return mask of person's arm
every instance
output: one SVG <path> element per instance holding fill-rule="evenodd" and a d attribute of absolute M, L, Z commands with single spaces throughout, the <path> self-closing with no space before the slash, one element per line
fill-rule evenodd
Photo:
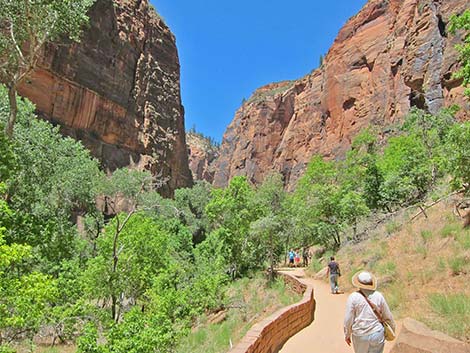
<path fill-rule="evenodd" d="M 352 327 L 354 320 L 354 309 L 352 296 L 350 295 L 347 300 L 346 309 L 343 328 L 344 327 L 345 342 L 349 345 L 351 344 Z"/>

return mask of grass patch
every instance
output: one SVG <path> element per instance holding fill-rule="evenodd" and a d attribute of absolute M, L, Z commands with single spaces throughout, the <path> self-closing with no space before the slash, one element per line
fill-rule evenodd
<path fill-rule="evenodd" d="M 448 263 L 451 271 L 453 275 L 465 274 L 467 269 L 467 262 L 464 256 L 457 256 L 457 257 L 451 258 Z"/>
<path fill-rule="evenodd" d="M 470 338 L 470 296 L 463 294 L 451 294 L 447 295 L 441 294 L 431 294 L 429 297 L 429 303 L 432 309 L 439 317 L 429 324 L 434 328 L 443 331 L 452 336 L 468 341 Z"/>
<path fill-rule="evenodd" d="M 422 230 L 420 233 L 421 236 L 424 241 L 426 242 L 431 239 L 432 239 L 433 235 L 432 231 L 428 230 Z"/>
<path fill-rule="evenodd" d="M 426 247 L 427 246 L 421 245 L 417 245 L 415 251 L 416 253 L 421 255 L 424 260 L 427 257 L 428 251 Z"/>
<path fill-rule="evenodd" d="M 402 283 L 393 283 L 387 288 L 386 292 L 386 296 L 387 302 L 390 308 L 393 312 L 400 312 L 403 305 L 407 304 L 407 300 L 406 296 L 405 289 Z"/>
<path fill-rule="evenodd" d="M 453 237 L 457 236 L 460 232 L 461 230 L 461 226 L 460 224 L 452 223 L 448 223 L 441 229 L 440 233 L 443 238 L 450 237 L 452 236 Z"/>
<path fill-rule="evenodd" d="M 385 226 L 385 230 L 388 235 L 391 235 L 397 232 L 401 229 L 401 225 L 398 222 L 394 221 L 389 221 Z"/>
<path fill-rule="evenodd" d="M 445 258 L 439 257 L 437 267 L 438 271 L 444 271 L 447 267 L 446 263 L 444 259 Z"/>
<path fill-rule="evenodd" d="M 467 230 L 460 232 L 457 237 L 457 241 L 460 247 L 464 249 L 465 250 L 469 250 L 470 248 L 470 232 Z"/>
<path fill-rule="evenodd" d="M 358 272 L 364 269 L 361 267 L 352 267 L 350 270 L 348 278 L 348 283 L 351 283 L 352 281 L 352 277 Z"/>
<path fill-rule="evenodd" d="M 194 328 L 191 334 L 183 339 L 175 351 L 178 353 L 226 353 L 230 348 L 230 343 L 235 345 L 255 323 L 270 315 L 280 308 L 294 303 L 300 300 L 301 296 L 290 291 L 281 278 L 279 278 L 273 283 L 268 285 L 265 279 L 261 276 L 250 279 L 245 278 L 233 283 L 228 291 L 229 299 L 228 307 L 233 307 L 228 311 L 226 319 L 222 322 L 217 324 L 206 323 Z M 208 318 L 201 318 L 199 322 L 206 322 Z"/>
<path fill-rule="evenodd" d="M 325 266 L 317 259 L 312 258 L 310 263 L 308 266 L 308 272 L 315 274 L 324 268 Z"/>
<path fill-rule="evenodd" d="M 397 272 L 397 267 L 394 261 L 389 261 L 382 264 L 379 264 L 377 267 L 377 272 L 382 275 L 384 275 L 395 276 Z"/>

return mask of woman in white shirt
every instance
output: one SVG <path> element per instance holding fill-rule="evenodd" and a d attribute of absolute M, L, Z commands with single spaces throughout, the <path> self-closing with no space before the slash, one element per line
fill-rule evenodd
<path fill-rule="evenodd" d="M 376 291 L 377 285 L 377 278 L 370 273 L 364 271 L 355 274 L 352 279 L 352 285 L 360 290 L 351 294 L 348 296 L 344 325 L 345 342 L 350 346 L 352 341 L 355 353 L 383 353 L 385 340 L 384 337 L 384 329 L 382 324 L 365 298 L 366 296 L 372 304 L 376 306 L 381 315 L 383 320 L 389 322 L 393 329 L 395 329 L 395 324 L 386 300 L 380 292 Z"/>

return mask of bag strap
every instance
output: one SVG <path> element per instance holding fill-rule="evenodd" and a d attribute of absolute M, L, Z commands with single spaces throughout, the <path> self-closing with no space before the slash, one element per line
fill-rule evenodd
<path fill-rule="evenodd" d="M 380 322 L 380 323 L 384 324 L 384 320 L 383 320 L 382 316 L 377 308 L 377 306 L 373 304 L 361 290 L 357 291 L 363 296 L 369 305 L 372 309 L 374 313 L 377 317 Z"/>

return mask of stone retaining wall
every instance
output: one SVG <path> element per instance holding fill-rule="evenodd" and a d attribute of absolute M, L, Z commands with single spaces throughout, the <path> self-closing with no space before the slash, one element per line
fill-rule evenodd
<path fill-rule="evenodd" d="M 299 279 L 287 273 L 280 273 L 286 283 L 296 292 L 303 295 L 302 301 L 281 309 L 272 315 L 252 327 L 245 336 L 229 353 L 277 353 L 288 339 L 307 326 L 314 320 L 315 305 L 314 292 L 313 287 L 304 283 Z"/>

